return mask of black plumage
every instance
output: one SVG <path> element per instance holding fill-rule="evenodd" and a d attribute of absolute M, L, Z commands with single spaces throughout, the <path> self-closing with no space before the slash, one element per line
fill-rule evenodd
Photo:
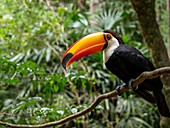
<path fill-rule="evenodd" d="M 110 30 L 105 30 L 104 32 L 110 33 L 118 40 L 120 45 L 113 51 L 113 53 L 107 62 L 105 63 L 107 68 L 114 74 L 124 82 L 125 82 L 127 85 L 130 80 L 130 79 L 134 79 L 139 76 L 142 72 L 146 71 L 150 71 L 155 70 L 155 68 L 153 64 L 139 51 L 135 48 L 131 46 L 126 45 L 118 35 L 114 32 Z M 138 87 L 135 91 L 134 89 L 135 92 L 146 100 L 154 104 L 157 104 L 159 111 L 161 115 L 166 117 L 170 117 L 170 113 L 166 102 L 165 97 L 162 91 L 163 85 L 159 77 L 158 78 L 145 80 L 142 84 L 138 85 Z M 147 91 L 152 91 L 153 93 L 153 95 L 150 93 Z"/>

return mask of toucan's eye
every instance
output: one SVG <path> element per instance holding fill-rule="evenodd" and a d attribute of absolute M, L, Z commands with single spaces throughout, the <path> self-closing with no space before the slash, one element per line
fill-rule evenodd
<path fill-rule="evenodd" d="M 107 40 L 110 40 L 111 38 L 111 36 L 109 35 L 107 35 Z"/>

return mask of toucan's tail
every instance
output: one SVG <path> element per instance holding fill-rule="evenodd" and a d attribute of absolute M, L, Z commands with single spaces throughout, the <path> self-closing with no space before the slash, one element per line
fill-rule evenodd
<path fill-rule="evenodd" d="M 164 95 L 162 91 L 153 91 L 153 93 L 157 101 L 157 104 L 160 114 L 165 117 L 169 117 L 170 119 L 170 114 L 168 106 Z"/>
<path fill-rule="evenodd" d="M 135 92 L 140 96 L 149 102 L 153 104 L 156 104 L 157 102 L 156 98 L 150 93 L 146 90 L 140 89 L 135 90 L 133 91 Z"/>

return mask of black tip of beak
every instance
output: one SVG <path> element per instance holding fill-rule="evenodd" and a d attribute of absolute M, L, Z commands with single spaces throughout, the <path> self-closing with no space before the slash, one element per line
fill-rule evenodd
<path fill-rule="evenodd" d="M 73 54 L 72 53 L 68 53 L 63 59 L 62 61 L 62 65 L 65 70 L 66 70 L 66 66 L 68 62 L 73 56 Z"/>

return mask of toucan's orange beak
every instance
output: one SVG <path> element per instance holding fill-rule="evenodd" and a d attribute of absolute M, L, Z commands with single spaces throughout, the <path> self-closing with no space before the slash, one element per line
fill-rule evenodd
<path fill-rule="evenodd" d="M 107 39 L 104 37 L 106 37 L 106 33 L 100 32 L 95 32 L 97 33 L 93 33 L 86 36 L 82 38 L 76 42 L 67 50 L 63 56 L 62 60 L 62 64 L 65 69 L 73 62 L 81 58 L 90 54 L 96 53 L 102 51 L 106 46 L 107 48 Z"/>

